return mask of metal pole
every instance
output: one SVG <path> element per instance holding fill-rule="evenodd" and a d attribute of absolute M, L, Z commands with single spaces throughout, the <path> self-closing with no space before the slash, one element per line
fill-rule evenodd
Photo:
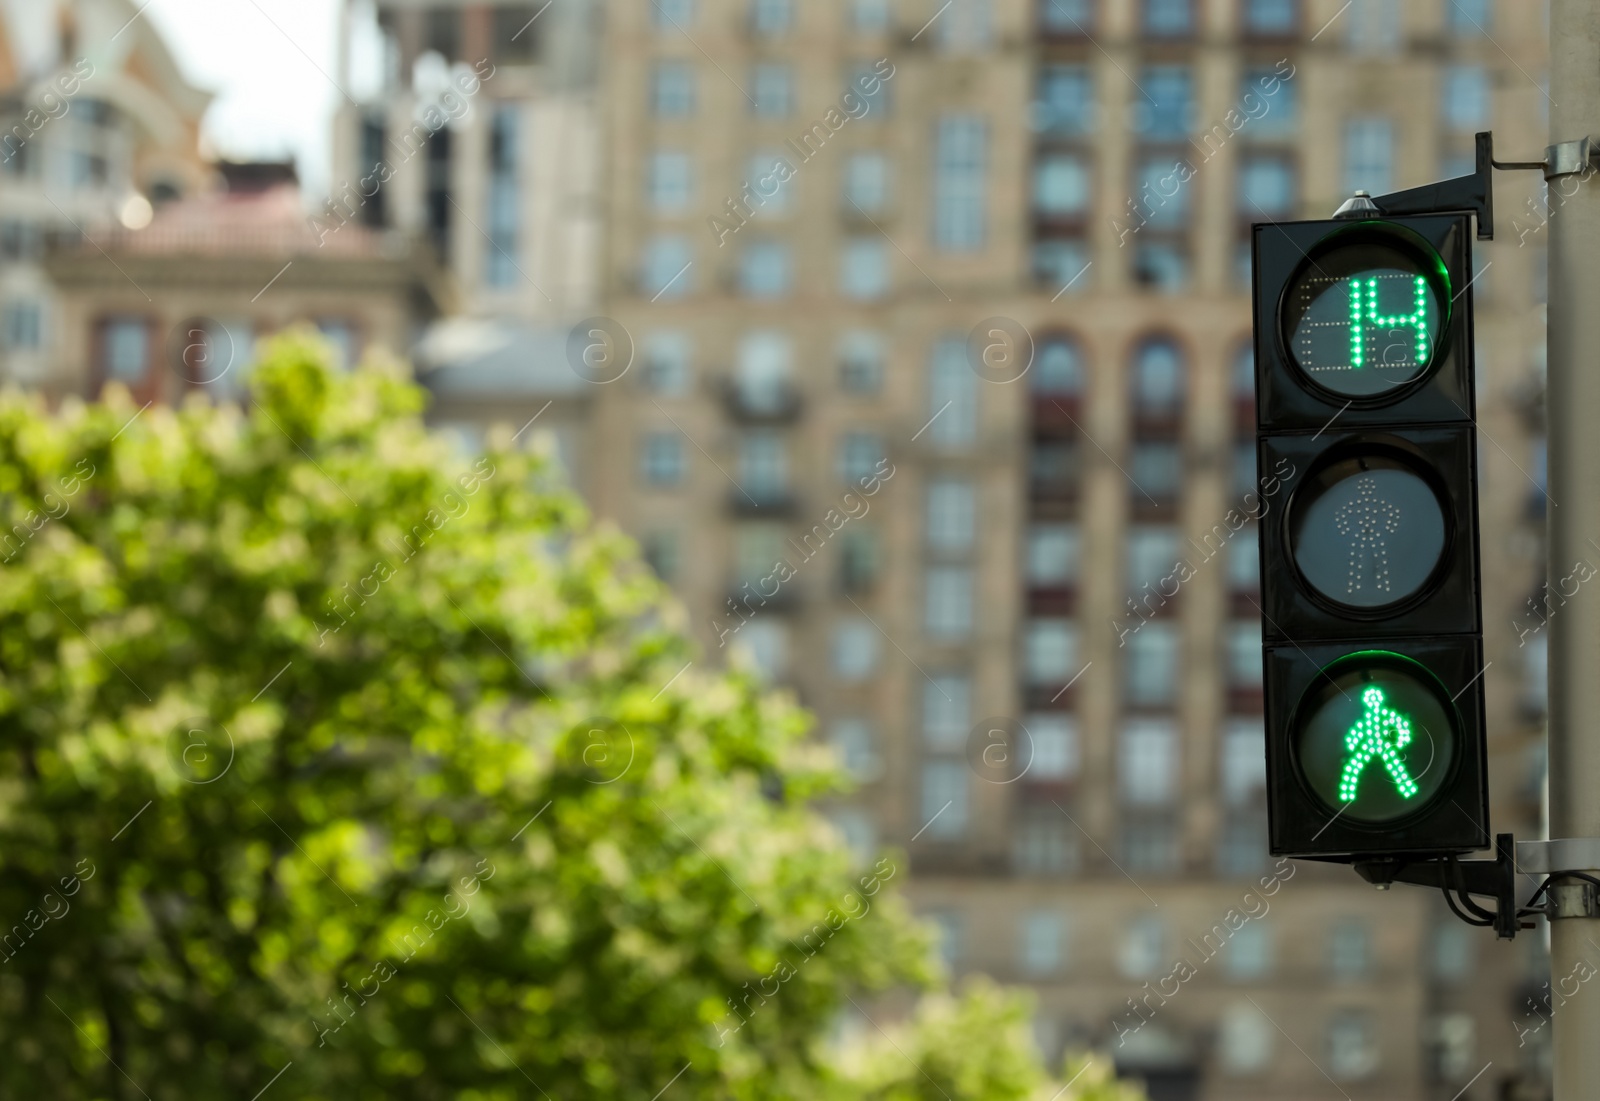
<path fill-rule="evenodd" d="M 1576 561 L 1593 561 L 1600 540 L 1600 292 L 1600 179 L 1585 173 L 1551 179 L 1548 242 L 1548 444 L 1549 450 L 1548 577 L 1565 578 Z M 1549 620 L 1549 773 L 1551 838 L 1600 838 L 1600 598 L 1571 601 Z M 1557 1101 L 1592 1101 L 1600 1096 L 1600 982 L 1584 982 L 1569 996 L 1581 965 L 1592 967 L 1600 956 L 1588 942 L 1600 944 L 1600 921 L 1585 912 L 1583 888 L 1571 881 L 1551 891 L 1561 909 L 1574 915 L 1551 921 L 1552 997 L 1563 999 L 1552 1014 L 1554 1095 Z M 1600 5 L 1593 0 L 1552 0 L 1550 7 L 1550 144 L 1600 136 Z"/>

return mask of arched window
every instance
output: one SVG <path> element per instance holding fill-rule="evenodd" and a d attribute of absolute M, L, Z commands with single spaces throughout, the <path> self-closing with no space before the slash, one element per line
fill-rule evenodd
<path fill-rule="evenodd" d="M 1231 389 L 1234 400 L 1241 403 L 1253 402 L 1255 391 L 1255 362 L 1254 349 L 1250 340 L 1246 339 L 1238 345 L 1232 366 Z"/>
<path fill-rule="evenodd" d="M 1144 341 L 1135 352 L 1131 374 L 1132 398 L 1135 413 L 1141 417 L 1162 419 L 1177 416 L 1185 396 L 1185 368 L 1182 353 L 1174 342 L 1164 337 Z"/>
<path fill-rule="evenodd" d="M 1035 393 L 1064 397 L 1078 397 L 1083 391 L 1083 370 L 1081 354 L 1077 342 L 1067 337 L 1055 336 L 1044 339 L 1038 346 L 1033 373 L 1033 389 Z"/>

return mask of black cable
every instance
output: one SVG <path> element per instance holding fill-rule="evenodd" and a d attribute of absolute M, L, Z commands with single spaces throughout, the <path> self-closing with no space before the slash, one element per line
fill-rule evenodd
<path fill-rule="evenodd" d="M 1461 905 L 1469 912 L 1482 919 L 1484 924 L 1493 924 L 1498 915 L 1498 911 L 1491 911 L 1472 902 L 1470 895 L 1465 886 L 1464 877 L 1458 858 L 1453 856 L 1448 859 L 1448 865 L 1456 882 L 1454 888 Z"/>
<path fill-rule="evenodd" d="M 1441 887 L 1441 891 L 1449 907 L 1457 917 L 1468 925 L 1486 927 L 1493 924 L 1493 918 L 1474 918 L 1463 912 L 1458 906 L 1449 889 Z"/>

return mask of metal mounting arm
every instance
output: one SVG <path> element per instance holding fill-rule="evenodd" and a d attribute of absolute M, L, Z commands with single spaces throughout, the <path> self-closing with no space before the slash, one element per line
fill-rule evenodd
<path fill-rule="evenodd" d="M 1497 904 L 1492 915 L 1463 899 L 1464 903 L 1476 913 L 1491 918 L 1497 936 L 1503 939 L 1512 939 L 1519 928 L 1531 928 L 1532 924 L 1521 924 L 1515 895 L 1516 845 L 1512 834 L 1498 834 L 1496 838 L 1496 857 L 1491 860 L 1461 860 L 1420 857 L 1415 860 L 1398 857 L 1355 863 L 1355 869 L 1364 879 L 1383 889 L 1396 882 L 1439 888 L 1462 895 L 1480 895 L 1494 898 Z"/>
<path fill-rule="evenodd" d="M 1370 198 L 1378 214 L 1391 216 L 1454 212 L 1469 212 L 1475 215 L 1477 224 L 1477 237 L 1482 240 L 1493 240 L 1494 221 L 1491 173 L 1495 165 L 1492 154 L 1492 131 L 1476 133 L 1476 164 L 1472 174 Z"/>

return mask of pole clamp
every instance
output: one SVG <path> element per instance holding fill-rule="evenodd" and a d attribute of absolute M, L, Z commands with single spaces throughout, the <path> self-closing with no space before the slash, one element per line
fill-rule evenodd
<path fill-rule="evenodd" d="M 1588 136 L 1579 139 L 1557 143 L 1546 147 L 1543 168 L 1546 181 L 1565 176 L 1583 174 L 1592 170 L 1597 148 Z"/>
<path fill-rule="evenodd" d="M 1600 895 L 1594 879 L 1600 874 L 1600 838 L 1562 838 L 1516 842 L 1517 871 L 1527 873 L 1547 875 L 1559 880 L 1564 876 L 1582 875 L 1587 878 L 1552 882 L 1547 893 L 1551 903 L 1547 915 L 1550 920 L 1600 917 Z"/>

